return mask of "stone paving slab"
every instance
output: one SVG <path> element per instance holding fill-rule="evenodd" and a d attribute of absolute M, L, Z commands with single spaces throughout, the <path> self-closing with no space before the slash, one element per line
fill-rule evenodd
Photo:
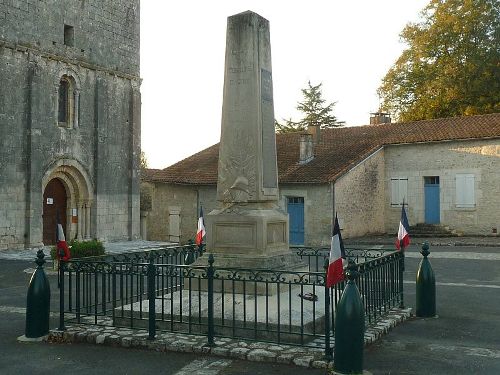
<path fill-rule="evenodd" d="M 304 347 L 270 343 L 256 342 L 248 342 L 241 339 L 216 338 L 214 347 L 207 346 L 207 336 L 191 335 L 181 333 L 159 332 L 154 340 L 148 340 L 148 330 L 123 328 L 119 328 L 108 325 L 100 325 L 72 324 L 67 326 L 65 331 L 51 330 L 46 341 L 53 343 L 77 343 L 82 342 L 100 345 L 120 346 L 127 348 L 138 348 L 163 352 L 167 351 L 199 353 L 209 355 L 234 358 L 251 361 L 284 363 L 303 367 L 318 368 L 333 368 L 333 362 L 329 362 L 324 359 L 324 349 L 320 347 Z M 412 308 L 400 309 L 394 308 L 366 329 L 365 336 L 365 346 L 372 344 L 397 325 L 409 318 L 412 314 Z M 100 319 L 100 324 L 110 324 L 111 322 L 109 318 Z M 332 347 L 334 346 L 334 339 L 332 338 Z"/>

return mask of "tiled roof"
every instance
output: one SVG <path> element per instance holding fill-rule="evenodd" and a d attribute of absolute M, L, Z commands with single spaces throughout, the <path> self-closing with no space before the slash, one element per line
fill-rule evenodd
<path fill-rule="evenodd" d="M 321 142 L 314 147 L 315 158 L 307 164 L 299 164 L 299 143 L 300 133 L 276 134 L 279 183 L 325 183 L 334 180 L 382 146 L 392 144 L 397 144 L 490 138 L 500 138 L 500 113 L 492 114 L 419 121 L 414 122 L 327 129 L 321 131 Z M 217 184 L 218 154 L 220 145 L 216 144 L 185 159 L 163 170 L 152 170 L 144 175 L 143 180 L 156 182 L 203 185 Z"/>

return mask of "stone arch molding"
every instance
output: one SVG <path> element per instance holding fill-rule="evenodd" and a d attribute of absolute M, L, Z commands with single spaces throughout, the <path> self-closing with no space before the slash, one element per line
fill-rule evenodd
<path fill-rule="evenodd" d="M 48 167 L 42 178 L 42 192 L 44 192 L 49 182 L 53 179 L 58 178 L 63 184 L 66 190 L 67 196 L 67 227 L 66 239 L 76 238 L 80 240 L 91 238 L 91 209 L 93 202 L 93 184 L 89 174 L 80 162 L 74 159 L 67 158 L 63 158 L 55 161 Z M 77 220 L 75 220 L 74 209 L 76 209 L 76 216 Z"/>

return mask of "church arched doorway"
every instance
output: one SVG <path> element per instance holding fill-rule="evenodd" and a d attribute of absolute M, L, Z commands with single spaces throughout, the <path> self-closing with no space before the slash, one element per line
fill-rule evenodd
<path fill-rule="evenodd" d="M 59 159 L 50 165 L 42 178 L 43 204 L 43 242 L 45 245 L 54 244 L 56 219 L 58 210 L 67 242 L 74 239 L 83 240 L 87 240 L 93 237 L 92 224 L 92 206 L 93 200 L 91 194 L 93 190 L 93 185 L 89 176 L 84 167 L 76 160 L 66 158 L 64 159 Z M 61 194 L 58 200 L 55 200 L 57 192 Z M 54 200 L 47 200 L 51 198 Z"/>
<path fill-rule="evenodd" d="M 57 178 L 53 178 L 47 185 L 44 191 L 43 198 L 43 241 L 44 245 L 51 245 L 55 244 L 55 237 L 57 220 L 57 216 L 59 215 L 59 219 L 65 233 L 67 233 L 66 226 L 67 219 L 66 215 L 67 211 L 67 194 L 66 189 L 62 181 Z"/>

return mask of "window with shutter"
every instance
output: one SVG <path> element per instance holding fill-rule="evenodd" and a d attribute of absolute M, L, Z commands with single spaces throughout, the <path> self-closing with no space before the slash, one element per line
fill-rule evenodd
<path fill-rule="evenodd" d="M 408 183 L 408 177 L 401 177 L 399 178 L 391 178 L 391 206 L 402 206 L 403 202 L 407 203 L 408 201 L 407 189 Z"/>
<path fill-rule="evenodd" d="M 475 179 L 473 174 L 456 174 L 456 207 L 465 208 L 475 208 Z"/>

